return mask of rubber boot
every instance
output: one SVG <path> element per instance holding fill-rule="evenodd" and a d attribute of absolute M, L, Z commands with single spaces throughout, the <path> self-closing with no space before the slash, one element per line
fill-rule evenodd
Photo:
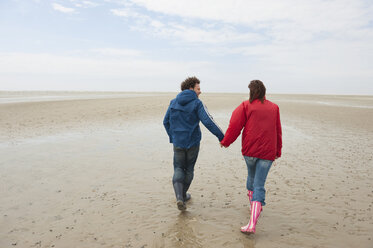
<path fill-rule="evenodd" d="M 184 184 L 183 193 L 184 202 L 186 202 L 190 200 L 191 198 L 191 194 L 187 193 L 188 190 L 190 186 L 190 184 Z"/>
<path fill-rule="evenodd" d="M 189 193 L 184 193 L 186 194 L 182 196 L 184 196 L 184 201 L 186 202 L 190 200 L 191 198 L 191 194 Z"/>
<path fill-rule="evenodd" d="M 253 195 L 253 191 L 248 190 L 247 197 L 248 195 L 250 207 L 250 213 L 251 211 L 252 201 Z"/>
<path fill-rule="evenodd" d="M 177 206 L 179 210 L 185 210 L 186 208 L 186 206 L 184 202 L 183 193 L 183 183 L 177 182 L 173 184 L 174 189 L 176 198 Z"/>
<path fill-rule="evenodd" d="M 248 190 L 247 197 L 248 195 L 250 207 L 249 211 L 251 212 L 252 204 L 253 193 L 255 192 Z M 261 210 L 262 211 L 263 211 L 262 207 Z"/>
<path fill-rule="evenodd" d="M 262 209 L 262 205 L 261 202 L 255 201 L 253 201 L 252 204 L 250 221 L 249 222 L 246 226 L 241 227 L 241 232 L 249 234 L 254 233 L 255 233 L 255 231 L 256 225 L 260 215 Z"/>

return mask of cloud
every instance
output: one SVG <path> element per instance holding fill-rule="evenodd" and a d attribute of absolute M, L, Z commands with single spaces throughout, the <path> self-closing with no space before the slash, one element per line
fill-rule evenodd
<path fill-rule="evenodd" d="M 148 59 L 141 55 L 114 57 L 110 55 L 118 49 L 106 48 L 96 50 L 103 53 L 101 57 L 76 55 L 60 55 L 33 53 L 0 53 L 0 62 L 1 90 L 110 90 L 133 91 L 179 91 L 179 83 L 188 76 L 197 76 L 202 82 L 204 92 L 247 92 L 247 82 L 252 79 L 259 78 L 265 82 L 269 93 L 308 93 L 339 94 L 343 93 L 358 94 L 371 94 L 373 90 L 371 82 L 372 76 L 369 70 L 369 64 L 363 65 L 363 63 L 353 65 L 361 59 L 355 51 L 348 54 L 353 60 L 345 64 L 343 55 L 335 54 L 333 60 L 336 64 L 331 64 L 325 59 L 329 54 L 321 55 L 327 50 L 328 46 L 314 55 L 314 59 L 310 61 L 294 53 L 287 55 L 287 50 L 282 48 L 272 49 L 267 53 L 280 53 L 272 57 L 267 57 L 256 63 L 224 63 L 212 61 L 199 61 L 161 60 Z M 338 47 L 331 53 L 333 54 L 348 47 Z M 329 48 L 333 48 L 333 44 L 329 44 Z M 262 50 L 269 49 L 263 46 Z"/>
<path fill-rule="evenodd" d="M 226 43 L 245 42 L 257 42 L 263 40 L 263 36 L 257 33 L 251 32 L 241 32 L 231 25 L 218 25 L 204 22 L 202 27 L 193 23 L 187 23 L 182 20 L 168 20 L 162 16 L 153 15 L 153 16 L 143 14 L 136 8 L 130 6 L 126 8 L 116 9 L 111 9 L 112 14 L 129 20 L 131 29 L 158 36 L 165 38 L 172 38 L 188 42 L 208 44 Z"/>
<path fill-rule="evenodd" d="M 170 79 L 178 80 L 186 74 L 196 75 L 216 83 L 221 91 L 237 90 L 242 82 L 254 78 L 259 78 L 274 85 L 267 88 L 280 92 L 331 93 L 345 92 L 360 93 L 373 93 L 373 74 L 371 68 L 373 58 L 373 2 L 369 0 L 310 0 L 266 0 L 260 1 L 238 0 L 187 0 L 172 1 L 168 0 L 107 0 L 98 2 L 105 8 L 98 8 L 94 11 L 85 11 L 85 18 L 95 18 L 98 11 L 108 11 L 112 15 L 123 20 L 121 27 L 115 18 L 102 19 L 103 24 L 110 26 L 113 19 L 115 23 L 107 32 L 108 36 L 93 39 L 104 48 L 85 50 L 81 47 L 77 47 L 81 52 L 66 56 L 47 54 L 5 54 L 6 60 L 0 58 L 0 70 L 2 78 L 6 75 L 41 75 L 52 75 L 49 79 L 64 75 L 65 79 L 81 78 L 87 82 L 105 77 L 111 82 L 117 81 L 130 82 L 164 82 Z M 67 8 L 58 4 L 53 4 L 53 8 L 64 13 L 75 13 L 82 8 L 96 6 L 96 0 L 70 0 L 65 2 L 74 8 Z M 125 48 L 134 47 L 132 42 L 139 42 L 146 52 Z M 121 32 L 121 36 L 114 36 L 111 32 Z M 129 39 L 130 31 L 138 32 Z M 70 49 L 61 43 L 61 49 Z M 115 43 L 116 48 L 105 47 Z M 176 63 L 172 58 L 180 59 Z M 163 90 L 168 90 L 162 84 Z M 149 45 L 151 39 L 155 40 Z"/>
<path fill-rule="evenodd" d="M 312 43 L 318 40 L 328 39 L 338 42 L 342 39 L 350 39 L 357 40 L 368 39 L 372 33 L 371 24 L 373 20 L 373 3 L 362 1 L 349 1 L 345 0 L 335 1 L 329 1 L 317 0 L 310 2 L 306 0 L 295 1 L 291 0 L 278 1 L 274 0 L 267 0 L 259 2 L 236 0 L 232 1 L 214 0 L 199 1 L 195 0 L 183 0 L 175 1 L 161 0 L 157 1 L 147 0 L 129 0 L 121 3 L 127 7 L 120 9 L 111 9 L 113 14 L 129 20 L 129 25 L 133 30 L 167 39 L 175 39 L 186 42 L 197 43 L 201 46 L 205 44 L 222 44 L 230 48 L 238 43 L 255 44 L 261 42 L 268 44 L 295 44 Z"/>
<path fill-rule="evenodd" d="M 262 25 L 271 24 L 274 22 L 290 21 L 289 22 L 295 21 L 298 23 L 307 23 L 308 26 L 312 26 L 322 30 L 336 27 L 343 28 L 347 22 L 353 25 L 360 23 L 364 18 L 373 19 L 369 15 L 372 10 L 372 4 L 368 1 L 356 1 L 352 2 L 347 0 L 331 1 L 315 0 L 311 2 L 306 0 L 286 0 L 280 1 L 272 0 L 256 1 L 234 0 L 230 1 L 220 0 L 207 0 L 203 1 L 193 0 L 181 0 L 177 1 L 161 0 L 157 1 L 147 0 L 132 0 L 132 2 L 145 8 L 150 11 L 171 15 L 189 18 L 195 18 L 209 20 L 221 21 L 238 24 L 251 25 L 261 24 Z M 327 22 L 322 21 L 327 20 Z"/>
<path fill-rule="evenodd" d="M 142 56 L 143 54 L 143 52 L 138 50 L 124 49 L 106 48 L 102 48 L 98 49 L 93 49 L 92 51 L 101 55 L 111 57 L 122 57 L 127 58 L 132 57 L 130 58 Z"/>
<path fill-rule="evenodd" d="M 70 0 L 74 5 L 74 6 L 82 8 L 90 8 L 99 6 L 101 4 L 99 4 L 95 2 L 84 0 Z"/>
<path fill-rule="evenodd" d="M 373 54 L 365 51 L 373 51 L 373 3 L 369 1 L 349 1 L 345 0 L 333 1 L 316 0 L 311 2 L 306 0 L 297 1 L 289 0 L 280 1 L 268 0 L 258 2 L 238 0 L 230 1 L 208 0 L 204 1 L 190 0 L 169 1 L 165 0 L 154 1 L 148 0 L 132 0 L 123 17 L 134 20 L 145 12 L 147 16 L 142 23 L 132 22 L 132 29 L 164 38 L 175 39 L 188 43 L 193 43 L 208 52 L 213 56 L 222 56 L 237 55 L 253 63 L 257 71 L 264 71 L 283 74 L 283 80 L 287 79 L 286 73 L 300 77 L 319 77 L 325 80 L 334 80 L 343 76 L 348 77 L 360 75 L 366 79 L 373 78 L 367 62 L 373 60 Z M 264 67 L 272 68 L 268 70 L 260 69 Z"/>
<path fill-rule="evenodd" d="M 219 28 L 209 29 L 199 28 L 201 27 L 188 26 L 177 24 L 170 24 L 167 26 L 163 26 L 159 28 L 158 34 L 179 38 L 187 42 L 200 43 L 212 44 L 225 43 L 250 42 L 259 42 L 265 38 L 259 34 L 249 32 L 243 33 L 240 32 L 233 27 L 226 26 Z"/>
<path fill-rule="evenodd" d="M 66 13 L 73 13 L 76 11 L 74 10 L 76 9 L 72 8 L 65 7 L 59 4 L 55 3 L 52 4 L 53 9 L 54 9 L 61 12 Z"/>
<path fill-rule="evenodd" d="M 146 19 L 151 19 L 148 16 L 141 14 L 138 12 L 134 11 L 129 8 L 124 8 L 122 9 L 112 9 L 110 10 L 113 14 L 117 16 L 129 18 Z"/>
<path fill-rule="evenodd" d="M 133 3 L 155 13 L 189 19 L 194 19 L 236 25 L 240 25 L 252 28 L 255 32 L 268 34 L 275 42 L 298 42 L 311 41 L 316 38 L 321 34 L 337 37 L 368 25 L 373 21 L 373 3 L 368 1 L 349 1 L 345 0 L 335 1 L 327 1 L 317 0 L 313 1 L 303 0 L 296 1 L 292 0 L 276 1 L 277 0 L 253 1 L 235 0 L 231 1 L 217 0 L 207 0 L 203 1 L 193 0 L 183 0 L 175 1 L 161 0 L 157 1 L 147 0 L 132 0 Z"/>
<path fill-rule="evenodd" d="M 16 86 L 22 85 L 23 89 L 34 89 L 32 84 L 44 85 L 44 89 L 71 89 L 76 90 L 84 84 L 85 90 L 114 90 L 177 91 L 179 87 L 179 83 L 188 75 L 193 75 L 198 69 L 209 65 L 209 63 L 204 62 L 160 61 L 148 59 L 140 56 L 136 58 L 130 57 L 114 58 L 110 56 L 105 56 L 98 58 L 47 54 L 29 53 L 4 53 L 0 55 L 0 73 L 3 83 L 10 77 Z M 11 90 L 14 84 L 3 84 L 1 90 Z M 100 50 L 110 54 L 114 49 L 107 48 Z M 53 88 L 53 85 L 58 85 L 63 82 L 62 88 Z M 162 82 L 161 84 L 154 82 Z M 7 85 L 8 88 L 3 88 Z"/>

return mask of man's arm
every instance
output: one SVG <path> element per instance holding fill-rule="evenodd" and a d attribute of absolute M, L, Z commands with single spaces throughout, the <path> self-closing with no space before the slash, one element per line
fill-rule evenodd
<path fill-rule="evenodd" d="M 222 142 L 220 143 L 225 147 L 227 147 L 235 141 L 240 134 L 246 122 L 246 116 L 245 112 L 244 103 L 241 103 L 233 112 L 230 121 L 229 126 L 226 132 L 226 134 Z"/>
<path fill-rule="evenodd" d="M 222 131 L 218 125 L 217 125 L 213 119 L 213 118 L 209 113 L 206 106 L 200 101 L 198 101 L 197 112 L 199 118 L 205 127 L 219 139 L 219 141 L 223 140 L 224 136 L 223 132 Z"/>
<path fill-rule="evenodd" d="M 163 122 L 163 124 L 169 137 L 170 141 L 171 143 L 172 141 L 172 137 L 170 133 L 170 114 L 171 104 L 170 104 L 165 115 Z"/>

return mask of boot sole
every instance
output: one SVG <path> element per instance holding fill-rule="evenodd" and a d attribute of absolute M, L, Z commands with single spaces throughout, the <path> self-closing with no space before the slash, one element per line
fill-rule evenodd
<path fill-rule="evenodd" d="M 186 206 L 184 202 L 182 201 L 177 201 L 177 206 L 180 211 L 186 210 Z"/>
<path fill-rule="evenodd" d="M 241 230 L 241 233 L 248 235 L 251 235 L 255 234 L 255 230 L 254 232 L 250 231 L 252 232 L 246 231 Z"/>

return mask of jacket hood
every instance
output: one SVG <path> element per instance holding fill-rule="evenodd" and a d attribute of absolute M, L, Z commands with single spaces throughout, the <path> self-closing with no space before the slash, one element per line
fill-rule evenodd
<path fill-rule="evenodd" d="M 181 105 L 184 106 L 190 102 L 198 98 L 196 92 L 192 90 L 184 90 L 178 94 L 176 98 L 176 102 Z"/>

